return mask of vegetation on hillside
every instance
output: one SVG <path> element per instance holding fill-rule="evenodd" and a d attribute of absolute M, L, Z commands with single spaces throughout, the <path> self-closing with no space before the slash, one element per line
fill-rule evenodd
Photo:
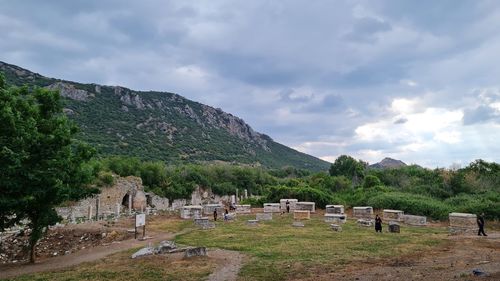
<path fill-rule="evenodd" d="M 446 219 L 449 212 L 485 213 L 488 218 L 500 219 L 500 164 L 478 160 L 459 170 L 437 169 L 431 170 L 414 165 L 390 169 L 368 169 L 365 164 L 363 169 L 345 168 L 344 161 L 335 161 L 330 170 L 344 171 L 334 175 L 324 172 L 313 173 L 309 171 L 288 167 L 282 169 L 270 170 L 257 167 L 247 167 L 223 164 L 215 165 L 197 165 L 191 164 L 171 166 L 160 162 L 142 161 L 136 158 L 113 157 L 104 159 L 99 162 L 100 168 L 123 176 L 130 175 L 140 176 L 148 189 L 171 199 L 180 198 L 189 198 L 192 191 L 198 186 L 211 190 L 217 194 L 235 194 L 237 189 L 241 195 L 246 188 L 249 194 L 260 196 L 244 201 L 255 206 L 261 206 L 265 202 L 277 202 L 282 198 L 296 198 L 303 201 L 313 201 L 321 208 L 328 204 L 343 204 L 349 207 L 365 205 L 370 205 L 376 208 L 386 208 L 399 209 L 411 214 L 428 216 L 434 219 Z M 348 161 L 357 168 L 362 161 Z M 340 156 L 344 159 L 349 156 Z"/>

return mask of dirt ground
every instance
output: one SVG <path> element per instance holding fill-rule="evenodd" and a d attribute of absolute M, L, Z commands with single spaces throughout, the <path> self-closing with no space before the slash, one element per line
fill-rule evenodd
<path fill-rule="evenodd" d="M 417 280 L 500 280 L 500 232 L 491 232 L 488 237 L 468 236 L 450 236 L 447 242 L 443 245 L 438 247 L 433 251 L 422 254 L 391 259 L 383 260 L 366 261 L 362 264 L 352 264 L 343 270 L 336 272 L 320 273 L 311 278 L 304 279 L 298 278 L 295 280 L 313 280 L 317 281 L 328 280 L 357 280 L 361 281 L 402 280 L 410 281 Z M 479 269 L 487 274 L 484 276 L 476 276 L 472 273 L 474 269 Z"/>

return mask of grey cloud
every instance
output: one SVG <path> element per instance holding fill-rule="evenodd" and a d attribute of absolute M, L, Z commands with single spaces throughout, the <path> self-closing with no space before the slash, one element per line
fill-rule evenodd
<path fill-rule="evenodd" d="M 500 115 L 496 113 L 494 109 L 488 106 L 483 105 L 476 108 L 467 110 L 464 113 L 463 120 L 463 124 L 466 125 L 472 125 L 480 123 L 482 123 L 490 121 L 499 122 L 500 124 Z"/>
<path fill-rule="evenodd" d="M 403 124 L 407 122 L 409 120 L 406 118 L 399 118 L 393 122 L 395 123 L 393 124 Z"/>
<path fill-rule="evenodd" d="M 355 20 L 351 31 L 344 36 L 345 39 L 364 43 L 373 43 L 376 39 L 375 35 L 379 32 L 389 31 L 392 28 L 390 24 L 386 22 L 372 18 L 364 17 L 359 19 Z"/>

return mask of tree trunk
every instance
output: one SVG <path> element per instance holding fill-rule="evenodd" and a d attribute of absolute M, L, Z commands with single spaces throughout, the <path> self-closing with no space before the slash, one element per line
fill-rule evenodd
<path fill-rule="evenodd" d="M 30 263 L 35 263 L 36 259 L 36 254 L 35 250 L 37 242 L 38 241 L 32 242 L 30 240 Z"/>
<path fill-rule="evenodd" d="M 31 228 L 31 234 L 29 239 L 30 257 L 30 263 L 35 263 L 36 259 L 36 253 L 35 249 L 38 241 L 40 238 L 42 234 L 42 230 L 39 224 L 36 219 L 32 219 Z"/>

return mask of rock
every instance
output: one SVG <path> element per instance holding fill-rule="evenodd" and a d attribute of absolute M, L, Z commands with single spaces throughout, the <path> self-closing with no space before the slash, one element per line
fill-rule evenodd
<path fill-rule="evenodd" d="M 154 249 L 150 247 L 146 247 L 139 250 L 130 257 L 133 259 L 140 257 L 152 255 L 154 254 Z"/>
<path fill-rule="evenodd" d="M 394 233 L 400 233 L 400 227 L 399 223 L 392 221 L 390 221 L 389 224 L 389 232 Z"/>
<path fill-rule="evenodd" d="M 473 269 L 472 271 L 475 277 L 476 276 L 487 276 L 488 274 L 480 269 Z"/>
<path fill-rule="evenodd" d="M 169 253 L 173 250 L 177 248 L 177 247 L 174 241 L 170 241 L 166 240 L 165 241 L 161 241 L 159 246 L 155 248 L 155 254 L 162 254 Z"/>
<path fill-rule="evenodd" d="M 294 221 L 292 224 L 293 227 L 303 227 L 305 226 L 303 222 L 299 221 Z"/>
<path fill-rule="evenodd" d="M 205 247 L 198 247 L 194 248 L 190 248 L 186 249 L 184 256 L 184 258 L 188 258 L 196 256 L 205 256 L 207 255 Z"/>

